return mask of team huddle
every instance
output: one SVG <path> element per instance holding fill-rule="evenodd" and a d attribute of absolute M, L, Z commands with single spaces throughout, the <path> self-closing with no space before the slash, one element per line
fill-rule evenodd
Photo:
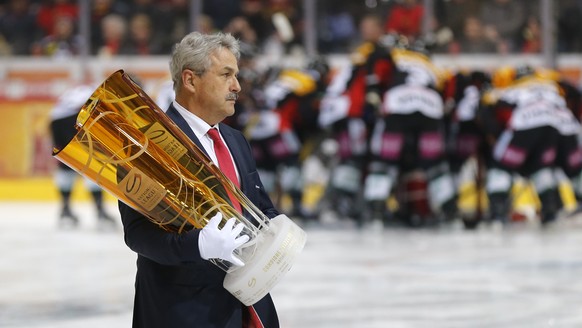
<path fill-rule="evenodd" d="M 363 44 L 351 55 L 349 64 L 332 71 L 324 58 L 315 58 L 302 68 L 272 68 L 260 74 L 254 69 L 251 56 L 241 58 L 239 79 L 242 87 L 237 104 L 237 113 L 226 121 L 244 132 L 250 143 L 265 187 L 277 201 L 284 194 L 291 200 L 289 215 L 311 218 L 326 210 L 334 211 L 343 218 L 350 218 L 361 224 L 371 220 L 403 223 L 416 226 L 461 218 L 467 228 L 474 228 L 482 220 L 505 222 L 511 221 L 512 191 L 516 179 L 527 179 L 539 198 L 538 215 L 543 225 L 552 222 L 564 206 L 559 187 L 566 181 L 572 185 L 577 198 L 582 195 L 575 186 L 582 168 L 581 125 L 581 92 L 555 71 L 527 66 L 497 68 L 491 71 L 447 71 L 436 66 L 422 42 L 408 42 L 403 37 L 383 34 L 377 20 L 370 16 L 362 21 Z M 303 161 L 313 155 L 326 165 L 329 173 L 324 193 L 315 209 L 304 209 Z M 458 206 L 461 187 L 468 179 L 487 195 L 485 205 L 468 211 Z M 469 161 L 476 164 L 472 175 L 462 174 Z"/>

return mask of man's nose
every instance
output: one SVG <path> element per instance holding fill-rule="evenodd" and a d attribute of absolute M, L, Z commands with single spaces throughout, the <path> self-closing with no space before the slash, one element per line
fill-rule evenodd
<path fill-rule="evenodd" d="M 237 93 L 241 91 L 241 86 L 237 78 L 234 78 L 233 85 L 232 83 L 231 90 L 232 92 L 236 92 Z"/>

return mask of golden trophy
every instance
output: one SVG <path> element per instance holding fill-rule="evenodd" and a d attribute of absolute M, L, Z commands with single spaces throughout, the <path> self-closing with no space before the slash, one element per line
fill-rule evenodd
<path fill-rule="evenodd" d="M 53 149 L 53 156 L 94 182 L 165 230 L 177 233 L 203 228 L 214 214 L 221 211 L 223 219 L 220 226 L 224 225 L 227 219 L 234 217 L 245 225 L 241 234 L 249 235 L 249 241 L 233 252 L 246 264 L 242 267 L 234 266 L 230 262 L 216 259 L 210 260 L 227 273 L 223 283 L 225 288 L 247 306 L 254 304 L 267 294 L 283 277 L 290 268 L 306 243 L 306 233 L 285 215 L 280 215 L 272 219 L 267 218 L 212 162 L 127 74 L 121 70 L 114 73 L 102 83 L 86 102 L 78 115 L 76 127 L 78 131 L 74 138 L 62 149 Z M 247 216 L 243 216 L 231 206 L 229 192 L 239 201 Z"/>

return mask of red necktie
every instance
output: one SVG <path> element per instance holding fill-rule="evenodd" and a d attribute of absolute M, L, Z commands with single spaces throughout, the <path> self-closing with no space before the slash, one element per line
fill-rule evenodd
<path fill-rule="evenodd" d="M 207 133 L 209 137 L 213 140 L 214 150 L 218 161 L 218 165 L 220 169 L 224 174 L 228 178 L 238 187 L 240 186 L 236 173 L 233 161 L 230 154 L 228 149 L 222 140 L 220 136 L 219 131 L 215 128 L 211 128 Z M 229 196 L 233 206 L 239 213 L 242 213 L 241 205 L 232 193 L 227 190 Z"/>
<path fill-rule="evenodd" d="M 240 185 L 236 173 L 233 161 L 227 147 L 221 139 L 219 132 L 216 128 L 211 128 L 207 133 L 209 137 L 213 140 L 214 150 L 221 170 L 238 188 Z M 260 319 L 256 311 L 253 306 L 249 306 L 243 315 L 243 328 L 264 328 Z M 240 213 L 242 213 L 241 205 L 235 197 L 231 193 L 227 191 L 234 208 Z"/>

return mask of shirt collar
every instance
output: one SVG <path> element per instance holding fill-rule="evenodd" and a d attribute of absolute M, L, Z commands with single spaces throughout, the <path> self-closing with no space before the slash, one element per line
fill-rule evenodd
<path fill-rule="evenodd" d="M 189 111 L 174 100 L 173 105 L 176 109 L 183 117 L 186 121 L 199 140 L 206 136 L 207 132 L 212 128 L 218 129 L 218 124 L 214 126 L 211 126 L 199 117 Z"/>

